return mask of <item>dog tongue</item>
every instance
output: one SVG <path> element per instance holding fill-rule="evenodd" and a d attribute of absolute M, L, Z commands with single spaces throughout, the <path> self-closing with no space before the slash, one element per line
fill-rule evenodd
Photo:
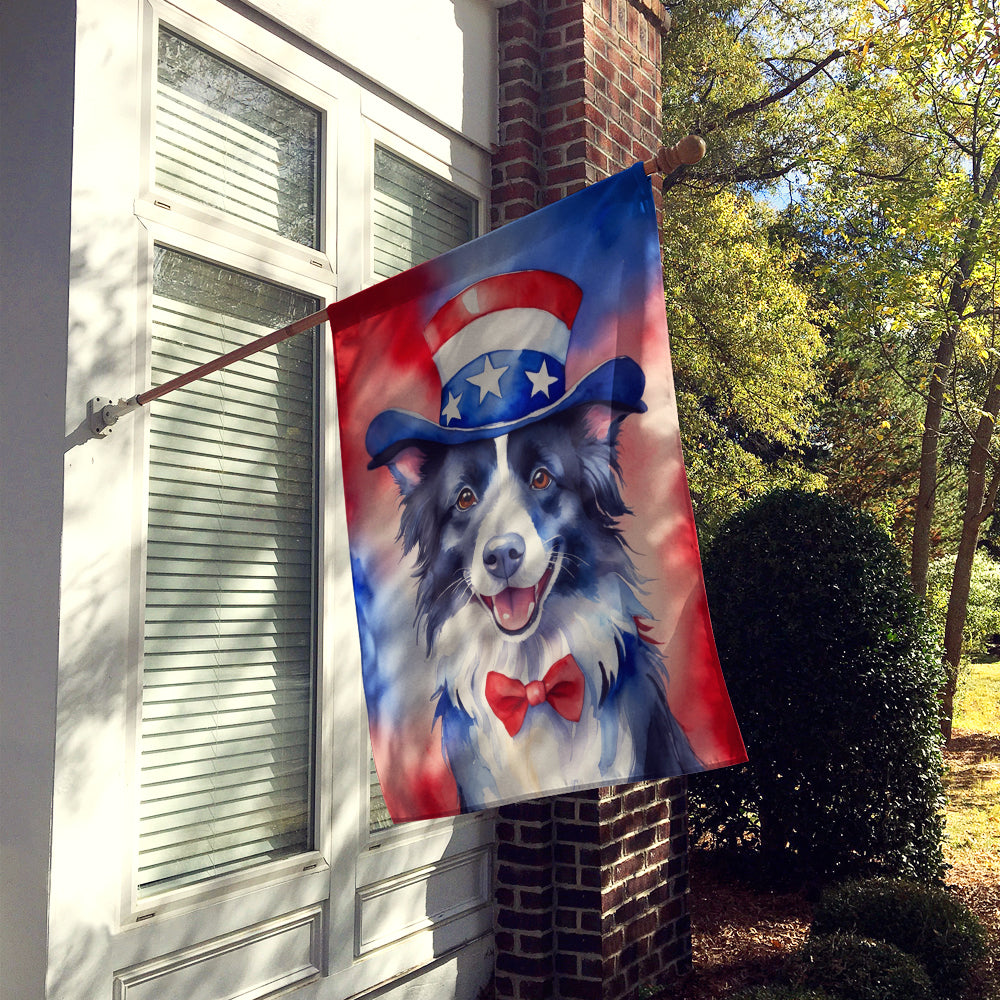
<path fill-rule="evenodd" d="M 535 604 L 535 587 L 517 588 L 510 587 L 496 595 L 492 599 L 494 615 L 501 628 L 508 631 L 517 631 L 525 627 L 530 620 Z"/>

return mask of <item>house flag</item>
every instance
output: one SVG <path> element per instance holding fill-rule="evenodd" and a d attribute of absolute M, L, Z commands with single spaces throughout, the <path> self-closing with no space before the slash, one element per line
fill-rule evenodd
<path fill-rule="evenodd" d="M 649 179 L 638 165 L 367 290 L 369 308 L 343 319 L 331 307 L 349 545 L 371 742 L 386 805 L 395 822 L 471 811 L 519 799 L 646 778 L 660 778 L 743 762 L 747 758 L 719 666 L 708 614 L 674 403 L 655 212 Z"/>

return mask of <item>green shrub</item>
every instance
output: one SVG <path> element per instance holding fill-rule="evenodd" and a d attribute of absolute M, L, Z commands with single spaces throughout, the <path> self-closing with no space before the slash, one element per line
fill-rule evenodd
<path fill-rule="evenodd" d="M 752 848 L 758 861 L 774 871 L 819 877 L 888 873 L 931 881 L 943 873 L 943 789 L 937 694 L 944 675 L 922 603 L 914 595 L 899 556 L 888 536 L 868 517 L 829 497 L 784 489 L 771 494 L 735 515 L 721 530 L 704 556 L 705 575 L 715 634 L 727 683 L 749 754 L 749 765 L 693 777 L 690 783 L 694 834 L 711 833 L 722 846 Z"/>
<path fill-rule="evenodd" d="M 973 967 L 987 954 L 986 935 L 981 923 L 963 904 L 942 888 L 922 886 L 909 881 L 897 879 L 873 879 L 829 888 L 823 894 L 815 909 L 812 931 L 814 935 L 848 932 L 890 943 L 916 958 L 923 964 L 939 994 L 944 997 L 960 997 Z"/>
<path fill-rule="evenodd" d="M 918 960 L 890 944 L 847 934 L 837 934 L 811 938 L 800 955 L 794 975 L 803 987 L 822 988 L 836 996 L 838 1000 L 933 1000 L 934 994 L 930 979 Z"/>

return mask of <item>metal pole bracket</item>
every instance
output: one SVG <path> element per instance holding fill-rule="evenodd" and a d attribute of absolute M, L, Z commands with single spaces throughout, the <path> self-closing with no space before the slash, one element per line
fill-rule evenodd
<path fill-rule="evenodd" d="M 110 434 L 113 426 L 121 415 L 135 409 L 140 405 L 135 397 L 128 399 L 119 399 L 117 403 L 108 398 L 97 396 L 87 401 L 87 414 L 88 422 L 92 435 L 99 438 L 103 438 Z"/>

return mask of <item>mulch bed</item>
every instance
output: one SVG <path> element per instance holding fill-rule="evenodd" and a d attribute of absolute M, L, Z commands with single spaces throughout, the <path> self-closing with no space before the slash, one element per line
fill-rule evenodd
<path fill-rule="evenodd" d="M 691 889 L 689 899 L 692 925 L 693 969 L 682 981 L 665 992 L 662 1000 L 720 1000 L 736 990 L 774 981 L 789 955 L 807 940 L 813 909 L 805 890 L 791 892 L 771 891 L 751 886 L 735 877 L 715 852 L 695 849 L 689 855 Z"/>

